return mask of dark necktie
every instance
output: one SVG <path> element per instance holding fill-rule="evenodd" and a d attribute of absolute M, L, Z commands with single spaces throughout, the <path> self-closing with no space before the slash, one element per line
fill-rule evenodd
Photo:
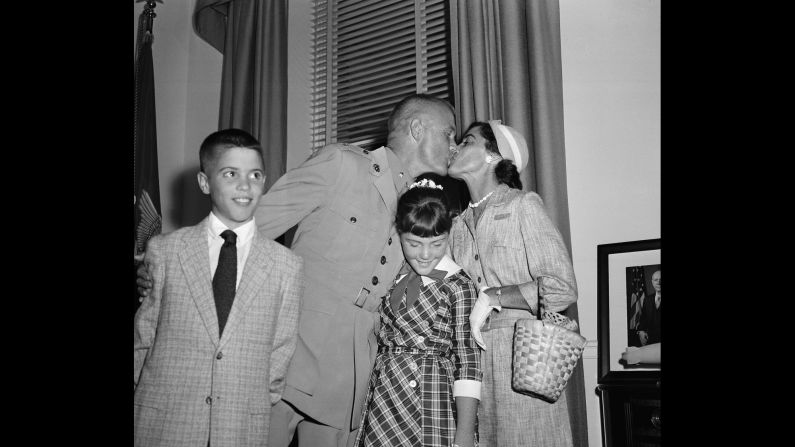
<path fill-rule="evenodd" d="M 225 230 L 221 234 L 225 241 L 221 248 L 217 267 L 213 279 L 213 291 L 216 307 L 219 326 L 219 337 L 222 333 L 235 296 L 236 287 L 237 267 L 236 233 L 230 230 Z"/>
<path fill-rule="evenodd" d="M 418 298 L 420 286 L 422 283 L 422 276 L 418 275 L 413 269 L 409 267 L 408 274 L 398 282 L 392 292 L 390 299 L 393 311 L 397 313 L 404 290 L 406 293 L 406 308 L 409 309 Z M 448 271 L 433 269 L 431 273 L 427 277 L 437 280 L 443 279 L 446 275 Z"/>

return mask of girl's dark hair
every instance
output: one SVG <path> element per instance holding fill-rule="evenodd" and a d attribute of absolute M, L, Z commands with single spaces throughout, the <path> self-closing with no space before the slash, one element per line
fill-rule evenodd
<path fill-rule="evenodd" d="M 407 232 L 419 237 L 435 237 L 449 232 L 452 225 L 452 219 L 446 197 L 442 189 L 418 186 L 408 190 L 399 198 L 395 220 L 396 230 L 401 234 Z"/>
<path fill-rule="evenodd" d="M 513 161 L 503 158 L 497 165 L 495 169 L 496 176 L 499 183 L 505 184 L 511 188 L 522 190 L 522 185 L 518 171 Z M 465 134 L 475 127 L 479 128 L 481 133 L 486 141 L 485 148 L 490 152 L 500 156 L 496 138 L 490 125 L 485 122 L 476 121 L 471 124 L 466 131 Z"/>

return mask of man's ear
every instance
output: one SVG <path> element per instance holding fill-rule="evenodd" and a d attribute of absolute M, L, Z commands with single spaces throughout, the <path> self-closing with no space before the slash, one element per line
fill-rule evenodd
<path fill-rule="evenodd" d="M 411 136 L 414 140 L 418 142 L 422 138 L 423 130 L 423 126 L 420 119 L 414 118 L 409 122 L 409 128 Z"/>
<path fill-rule="evenodd" d="M 207 175 L 203 172 L 199 171 L 197 175 L 197 178 L 199 185 L 200 188 L 203 193 L 208 195 L 210 194 L 210 190 L 209 181 Z"/>

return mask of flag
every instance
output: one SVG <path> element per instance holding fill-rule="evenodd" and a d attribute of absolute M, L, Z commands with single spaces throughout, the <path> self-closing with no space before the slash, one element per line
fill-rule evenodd
<path fill-rule="evenodd" d="M 154 17 L 154 2 L 148 2 L 139 18 L 137 47 L 135 64 L 134 133 L 134 234 L 135 242 L 134 255 L 139 256 L 145 250 L 147 241 L 154 235 L 161 232 L 162 225 L 159 184 L 156 135 L 154 81 L 152 54 L 153 36 L 151 30 Z"/>
<path fill-rule="evenodd" d="M 630 315 L 629 328 L 632 329 L 637 329 L 640 320 L 642 305 L 642 303 L 646 294 L 645 285 L 645 275 L 643 267 L 630 267 L 631 283 Z"/>
<path fill-rule="evenodd" d="M 161 232 L 162 225 L 159 186 L 155 116 L 154 78 L 152 54 L 152 24 L 154 17 L 154 1 L 147 1 L 143 11 L 139 18 L 134 66 L 134 196 L 134 255 L 132 264 L 133 274 L 137 279 L 136 266 L 141 259 L 147 242 L 152 236 Z M 137 287 L 134 278 L 131 284 L 133 296 L 133 312 L 137 311 L 141 300 L 138 296 Z"/>

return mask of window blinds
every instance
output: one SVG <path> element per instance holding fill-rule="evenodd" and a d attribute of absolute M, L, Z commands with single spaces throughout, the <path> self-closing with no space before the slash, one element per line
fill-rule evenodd
<path fill-rule="evenodd" d="M 401 99 L 411 93 L 427 93 L 449 101 L 452 89 L 449 56 L 449 15 L 445 0 L 313 0 L 313 32 L 312 138 L 313 152 L 326 144 L 337 142 L 348 142 L 370 149 L 386 144 L 386 121 L 393 106 Z"/>

